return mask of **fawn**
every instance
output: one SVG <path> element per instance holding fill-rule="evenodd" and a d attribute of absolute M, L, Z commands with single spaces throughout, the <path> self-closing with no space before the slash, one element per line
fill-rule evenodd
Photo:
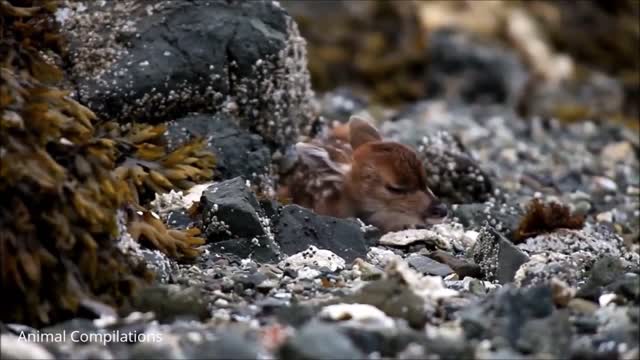
<path fill-rule="evenodd" d="M 335 127 L 328 136 L 305 143 L 296 143 L 296 149 L 298 156 L 297 164 L 289 174 L 284 176 L 279 192 L 279 197 L 290 199 L 293 203 L 312 209 L 318 214 L 344 218 L 356 217 L 386 232 L 412 228 L 423 228 L 427 225 L 441 222 L 447 214 L 447 208 L 431 191 L 426 184 L 425 170 L 422 163 L 411 148 L 396 142 L 383 141 L 377 130 L 366 121 L 358 117 L 352 116 L 349 123 Z"/>

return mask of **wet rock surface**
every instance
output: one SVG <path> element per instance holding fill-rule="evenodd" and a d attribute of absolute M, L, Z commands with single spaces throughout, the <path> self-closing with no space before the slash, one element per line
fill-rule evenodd
<path fill-rule="evenodd" d="M 212 185 L 204 191 L 201 200 L 204 231 L 205 235 L 211 240 L 228 238 L 230 236 L 250 238 L 265 235 L 265 230 L 261 221 L 260 216 L 261 209 L 254 193 L 249 189 L 245 180 L 239 177 Z"/>
<path fill-rule="evenodd" d="M 637 359 L 640 294 L 639 243 L 640 169 L 638 140 L 624 128 L 607 121 L 560 122 L 553 116 L 519 116 L 514 107 L 527 69 L 509 52 L 460 39 L 456 33 L 436 32 L 430 52 L 441 55 L 431 70 L 431 84 L 439 99 L 417 101 L 396 109 L 382 109 L 345 88 L 314 98 L 309 92 L 306 67 L 300 64 L 304 47 L 287 13 L 273 2 L 198 1 L 125 1 L 75 5 L 66 26 L 72 33 L 71 64 L 79 98 L 103 116 L 167 122 L 167 146 L 174 146 L 194 136 L 203 137 L 218 159 L 216 181 L 182 192 L 159 195 L 152 205 L 159 217 L 178 227 L 200 226 L 208 242 L 193 262 L 178 262 L 155 251 L 135 248 L 156 274 L 155 285 L 141 291 L 120 314 L 97 299 L 85 302 L 86 316 L 35 330 L 20 324 L 0 324 L 3 358 L 282 358 L 286 359 L 397 358 L 533 359 L 542 358 Z M 433 191 L 449 205 L 451 215 L 441 224 L 383 235 L 354 219 L 329 218 L 292 204 L 282 205 L 267 192 L 254 190 L 260 180 L 273 181 L 270 164 L 276 148 L 298 141 L 310 121 L 310 103 L 317 100 L 327 122 L 317 121 L 317 127 L 361 111 L 375 113 L 384 136 L 415 147 L 422 159 Z M 581 229 L 553 229 L 517 242 L 514 234 L 531 199 L 560 202 L 586 218 Z M 19 336 L 68 333 L 65 341 L 20 341 Z M 70 335 L 94 334 L 92 341 L 74 341 Z M 96 32 L 97 26 L 111 21 L 114 28 Z M 452 102 L 442 101 L 447 90 L 456 94 Z M 452 89 L 458 77 L 464 79 L 461 89 Z M 410 59 L 394 70 L 402 74 Z M 486 99 L 504 104 L 484 105 Z M 358 78 L 372 69 L 359 69 Z"/>
<path fill-rule="evenodd" d="M 367 251 L 367 247 L 363 232 L 355 221 L 315 215 L 312 211 L 295 205 L 286 205 L 281 211 L 273 229 L 276 238 L 283 252 L 290 255 L 304 250 L 310 245 L 329 250 L 342 257 L 347 261 L 352 261 L 359 257 L 364 257 Z"/>
<path fill-rule="evenodd" d="M 304 53 L 304 44 L 300 39 L 295 25 L 283 9 L 271 2 L 262 1 L 251 4 L 231 3 L 224 1 L 167 1 L 127 0 L 115 2 L 93 2 L 70 7 L 76 14 L 65 19 L 64 25 L 71 35 L 70 50 L 72 66 L 71 73 L 76 85 L 79 99 L 102 116 L 126 121 L 130 120 L 160 122 L 188 113 L 227 110 L 239 112 L 243 127 L 257 131 L 270 141 L 285 143 L 298 133 L 310 120 L 312 110 L 307 102 L 311 93 Z M 272 123 L 277 117 L 279 128 Z M 286 116 L 290 121 L 285 125 L 283 120 Z"/>
<path fill-rule="evenodd" d="M 237 120 L 229 114 L 220 113 L 215 115 L 199 114 L 185 117 L 168 122 L 165 137 L 170 148 L 176 147 L 194 138 L 206 138 L 207 148 L 214 153 L 216 161 L 216 168 L 222 179 L 230 179 L 236 177 L 241 177 L 251 181 L 255 180 L 258 176 L 268 174 L 270 166 L 270 152 L 260 135 L 253 134 L 239 126 Z"/>

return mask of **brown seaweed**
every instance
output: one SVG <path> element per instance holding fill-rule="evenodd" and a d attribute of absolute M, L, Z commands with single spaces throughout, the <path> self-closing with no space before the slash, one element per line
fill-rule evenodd
<path fill-rule="evenodd" d="M 140 191 L 166 191 L 172 188 L 187 188 L 193 183 L 209 179 L 213 174 L 213 156 L 205 151 L 202 142 L 196 140 L 172 151 L 167 151 L 160 143 L 163 127 L 133 124 L 126 129 L 110 122 L 100 123 L 92 111 L 70 98 L 68 93 L 57 86 L 63 74 L 57 65 L 64 47 L 53 17 L 57 1 L 24 1 L 17 7 L 6 1 L 0 1 L 0 139 L 0 272 L 3 303 L 0 320 L 38 326 L 67 318 L 76 314 L 83 299 L 92 298 L 114 306 L 125 305 L 134 290 L 151 279 L 152 275 L 143 263 L 124 254 L 116 245 L 120 232 L 117 219 L 118 210 L 129 206 L 142 214 L 129 216 L 129 230 L 134 237 L 175 257 L 192 257 L 198 254 L 196 247 L 202 243 L 196 228 L 183 231 L 170 230 L 141 205 Z"/>
<path fill-rule="evenodd" d="M 568 206 L 560 204 L 555 202 L 545 203 L 538 199 L 534 199 L 527 205 L 527 211 L 521 219 L 519 224 L 514 234 L 515 243 L 520 243 L 524 241 L 528 238 L 536 236 L 543 233 L 547 233 L 559 228 L 576 229 L 581 229 L 584 225 L 584 216 L 580 215 L 572 214 Z"/>

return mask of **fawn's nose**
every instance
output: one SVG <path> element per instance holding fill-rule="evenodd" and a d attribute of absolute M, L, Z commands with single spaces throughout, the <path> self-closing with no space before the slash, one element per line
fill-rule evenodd
<path fill-rule="evenodd" d="M 443 218 L 447 216 L 448 214 L 448 210 L 445 204 L 441 202 L 438 201 L 431 204 L 427 210 L 425 214 L 427 218 Z"/>

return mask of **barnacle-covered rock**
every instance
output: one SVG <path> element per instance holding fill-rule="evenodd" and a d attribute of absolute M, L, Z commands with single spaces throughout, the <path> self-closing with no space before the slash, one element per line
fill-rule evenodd
<path fill-rule="evenodd" d="M 282 8 L 270 1 L 232 2 L 219 0 L 171 1 L 124 0 L 109 2 L 90 2 L 85 5 L 71 4 L 69 14 L 62 23 L 71 36 L 70 48 L 71 74 L 77 85 L 79 98 L 100 115 L 120 120 L 163 121 L 192 112 L 202 112 L 222 110 L 238 112 L 242 125 L 261 134 L 267 141 L 279 144 L 292 142 L 300 131 L 309 124 L 313 112 L 310 102 L 312 95 L 306 63 L 305 42 L 299 35 L 295 24 Z"/>
<path fill-rule="evenodd" d="M 427 175 L 427 183 L 430 189 L 438 196 L 448 202 L 460 203 L 483 202 L 492 194 L 494 186 L 490 177 L 482 170 L 478 164 L 464 148 L 461 143 L 450 134 L 445 132 L 439 132 L 433 136 L 425 136 L 418 148 L 418 152 L 424 163 Z"/>
<path fill-rule="evenodd" d="M 529 260 L 528 256 L 512 243 L 503 235 L 490 225 L 486 225 L 481 229 L 476 242 L 469 253 L 473 258 L 474 262 L 479 265 L 486 278 L 492 281 L 495 280 L 503 284 L 513 281 L 515 275 L 521 265 Z"/>

